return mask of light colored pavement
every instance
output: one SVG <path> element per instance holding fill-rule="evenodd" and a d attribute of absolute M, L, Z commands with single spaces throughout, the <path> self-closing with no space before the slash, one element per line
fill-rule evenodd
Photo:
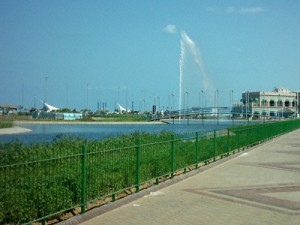
<path fill-rule="evenodd" d="M 150 225 L 154 224 L 173 225 L 249 225 L 300 225 L 300 130 L 296 130 L 253 148 L 248 151 L 243 152 L 237 157 L 229 160 L 181 181 L 153 192 L 133 201 L 85 221 L 81 225 Z"/>

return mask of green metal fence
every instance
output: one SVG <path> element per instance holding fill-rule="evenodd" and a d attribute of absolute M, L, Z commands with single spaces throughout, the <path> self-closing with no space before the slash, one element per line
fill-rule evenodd
<path fill-rule="evenodd" d="M 155 135 L 137 133 L 130 136 L 122 137 L 115 140 L 93 141 L 66 139 L 48 144 L 27 146 L 18 142 L 1 145 L 0 154 L 0 224 L 27 224 L 35 222 L 40 222 L 44 223 L 69 211 L 84 213 L 96 201 L 107 198 L 114 202 L 122 192 L 137 192 L 149 185 L 174 177 L 178 173 L 206 164 L 245 148 L 256 144 L 300 127 L 300 120 L 286 121 L 235 127 L 221 131 L 188 133 L 184 134 L 163 133 Z"/>

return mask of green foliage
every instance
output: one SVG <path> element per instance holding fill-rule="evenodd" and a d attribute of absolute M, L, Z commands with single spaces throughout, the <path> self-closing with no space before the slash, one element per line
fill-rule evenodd
<path fill-rule="evenodd" d="M 13 121 L 0 121 L 0 129 L 3 128 L 9 128 L 13 127 Z"/>
<path fill-rule="evenodd" d="M 91 117 L 96 121 L 109 122 L 131 122 L 148 121 L 149 119 L 148 115 L 144 114 L 106 114 L 104 115 L 96 117 L 98 116 Z"/>

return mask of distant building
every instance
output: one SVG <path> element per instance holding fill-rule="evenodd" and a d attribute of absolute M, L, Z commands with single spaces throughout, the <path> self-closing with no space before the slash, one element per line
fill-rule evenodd
<path fill-rule="evenodd" d="M 235 109 L 234 111 L 242 111 L 241 113 L 243 117 L 252 118 L 279 118 L 298 117 L 299 113 L 299 94 L 300 92 L 296 91 L 290 91 L 284 88 L 274 88 L 273 92 L 249 92 L 249 91 L 242 93 L 242 98 L 241 100 L 242 104 L 239 108 L 239 110 Z"/>
<path fill-rule="evenodd" d="M 78 120 L 82 119 L 83 115 L 80 113 L 64 113 L 50 112 L 46 112 L 36 111 L 31 113 L 33 119 L 34 118 L 54 120 Z"/>
<path fill-rule="evenodd" d="M 42 111 L 38 110 L 35 110 L 31 112 L 32 118 L 46 119 L 55 120 L 78 120 L 82 119 L 83 115 L 82 113 L 78 113 L 60 112 L 56 112 L 60 110 L 60 109 L 45 102 L 45 101 L 41 101 L 43 102 L 43 109 Z"/>
<path fill-rule="evenodd" d="M 17 111 L 18 108 L 14 106 L 6 104 L 0 104 L 0 115 L 6 115 L 14 113 L 15 113 L 16 115 Z"/>

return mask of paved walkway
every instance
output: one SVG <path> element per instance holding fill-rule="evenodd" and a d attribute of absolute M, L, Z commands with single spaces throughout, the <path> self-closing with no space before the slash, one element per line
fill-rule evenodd
<path fill-rule="evenodd" d="M 173 225 L 276 225 L 300 225 L 300 129 L 279 137 L 242 153 L 237 157 L 218 164 L 211 168 L 196 174 L 166 187 L 161 183 L 162 188 L 133 201 L 98 215 L 86 214 L 92 216 L 81 225 L 150 225 L 154 224 Z"/>

